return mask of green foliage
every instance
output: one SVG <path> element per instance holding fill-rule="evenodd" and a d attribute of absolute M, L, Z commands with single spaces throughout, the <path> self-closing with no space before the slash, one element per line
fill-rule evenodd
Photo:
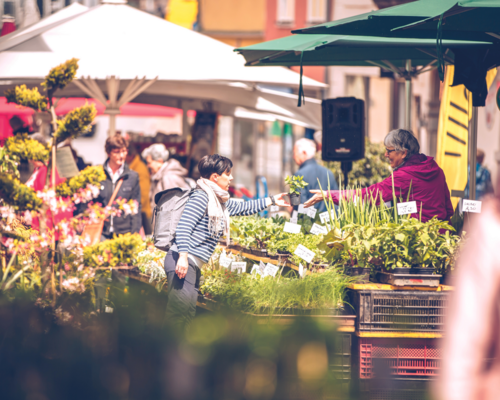
<path fill-rule="evenodd" d="M 379 182 L 386 178 L 391 174 L 392 170 L 385 156 L 385 147 L 383 143 L 371 143 L 366 139 L 365 152 L 365 158 L 357 161 L 353 162 L 353 168 L 348 175 L 350 185 L 364 188 Z M 343 177 L 340 165 L 340 162 L 328 162 L 324 165 L 331 170 L 336 178 L 339 177 Z"/>
<path fill-rule="evenodd" d="M 213 270 L 208 268 L 203 270 L 204 282 L 200 289 L 202 293 L 232 308 L 243 312 L 273 314 L 287 308 L 302 309 L 331 309 L 343 308 L 346 288 L 354 279 L 344 275 L 335 269 L 331 269 L 321 273 L 316 273 L 308 275 L 302 279 L 296 277 L 293 273 L 277 278 L 268 277 L 260 278 L 247 274 L 232 274 L 225 269 Z"/>
<path fill-rule="evenodd" d="M 88 166 L 77 175 L 66 181 L 56 186 L 56 192 L 57 196 L 71 196 L 76 193 L 79 189 L 84 188 L 88 185 L 98 186 L 100 183 L 106 179 L 106 175 L 102 166 Z"/>
<path fill-rule="evenodd" d="M 268 243 L 284 237 L 287 234 L 283 232 L 283 227 L 285 222 L 283 218 L 276 217 L 271 219 L 260 218 L 256 216 L 249 217 L 237 217 L 231 219 L 231 237 L 241 245 L 248 248 L 253 247 L 264 249 L 268 247 Z"/>
<path fill-rule="evenodd" d="M 16 211 L 37 210 L 41 207 L 43 203 L 34 190 L 23 184 L 17 179 L 6 173 L 0 173 L 0 191 L 1 197 L 5 202 L 7 204 L 13 207 Z"/>
<path fill-rule="evenodd" d="M 50 149 L 36 140 L 29 138 L 27 134 L 25 133 L 16 135 L 7 139 L 5 146 L 6 152 L 11 158 L 17 162 L 21 160 L 36 161 L 40 161 L 46 164 L 50 154 Z"/>
<path fill-rule="evenodd" d="M 0 147 L 0 173 L 8 174 L 19 179 L 20 177 L 18 165 L 18 161 L 10 156 L 6 146 L 2 146 L 4 147 Z"/>
<path fill-rule="evenodd" d="M 268 250 L 272 253 L 279 251 L 280 252 L 287 252 L 291 253 L 291 257 L 290 261 L 295 265 L 299 265 L 299 263 L 305 264 L 304 260 L 293 254 L 299 245 L 302 245 L 315 253 L 313 260 L 316 263 L 323 263 L 327 261 L 324 257 L 324 251 L 317 246 L 323 241 L 323 235 L 316 235 L 300 233 L 296 234 L 283 233 L 284 238 L 268 244 Z"/>
<path fill-rule="evenodd" d="M 38 88 L 28 89 L 25 85 L 16 86 L 14 89 L 9 89 L 4 92 L 7 102 L 11 102 L 20 105 L 31 108 L 37 111 L 47 111 L 48 107 L 47 98 L 39 93 Z"/>
<path fill-rule="evenodd" d="M 289 187 L 289 194 L 300 194 L 300 189 L 302 189 L 309 185 L 308 184 L 308 183 L 303 181 L 303 176 L 297 176 L 291 175 L 293 176 L 287 176 L 285 179 L 285 183 L 290 186 Z"/>
<path fill-rule="evenodd" d="M 63 63 L 56 67 L 52 68 L 42 84 L 42 86 L 49 94 L 53 94 L 57 89 L 62 89 L 68 85 L 74 78 L 78 69 L 78 59 L 74 58 Z"/>
<path fill-rule="evenodd" d="M 89 132 L 91 129 L 91 125 L 97 113 L 94 104 L 88 104 L 70 111 L 62 120 L 57 120 L 58 127 L 54 136 L 56 140 L 56 143 L 60 143 L 69 138 L 73 138 L 81 134 Z"/>
<path fill-rule="evenodd" d="M 143 243 L 141 235 L 128 233 L 123 235 L 118 235 L 112 239 L 104 241 L 95 245 L 85 247 L 83 256 L 85 265 L 95 268 L 100 267 L 116 267 L 122 265 L 132 265 L 138 253 L 137 249 Z"/>

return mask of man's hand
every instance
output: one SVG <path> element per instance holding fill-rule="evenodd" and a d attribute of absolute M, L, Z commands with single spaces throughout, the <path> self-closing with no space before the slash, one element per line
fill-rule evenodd
<path fill-rule="evenodd" d="M 310 190 L 310 193 L 314 193 L 314 196 L 304 203 L 304 207 L 306 208 L 310 207 L 319 202 L 325 200 L 323 199 L 323 195 L 324 193 L 325 198 L 328 198 L 328 192 L 323 192 L 320 190 Z"/>
<path fill-rule="evenodd" d="M 176 265 L 176 269 L 175 271 L 178 277 L 181 279 L 185 278 L 187 274 L 188 269 L 189 265 L 188 260 L 188 253 L 179 253 L 179 258 Z"/>

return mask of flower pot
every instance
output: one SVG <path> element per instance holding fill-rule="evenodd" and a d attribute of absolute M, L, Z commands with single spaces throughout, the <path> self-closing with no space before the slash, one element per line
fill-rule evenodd
<path fill-rule="evenodd" d="M 427 275 L 431 275 L 435 272 L 435 268 L 433 267 L 426 267 L 412 266 L 411 270 L 410 268 L 410 273 L 412 274 Z"/>
<path fill-rule="evenodd" d="M 387 272 L 394 274 L 410 274 L 410 268 L 396 268 L 392 269 L 388 269 Z"/>
<path fill-rule="evenodd" d="M 361 276 L 363 277 L 362 282 L 368 282 L 370 277 L 371 268 L 355 267 L 347 267 L 346 270 L 346 274 L 350 276 Z"/>
<path fill-rule="evenodd" d="M 297 206 L 300 205 L 300 194 L 293 193 L 288 195 L 290 200 L 290 204 L 293 206 Z"/>
<path fill-rule="evenodd" d="M 266 257 L 267 255 L 267 250 L 265 249 L 259 249 L 253 248 L 252 250 L 252 254 L 257 256 L 260 257 Z"/>

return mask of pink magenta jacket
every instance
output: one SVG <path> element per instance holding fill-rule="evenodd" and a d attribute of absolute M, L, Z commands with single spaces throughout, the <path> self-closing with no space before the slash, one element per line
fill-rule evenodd
<path fill-rule="evenodd" d="M 411 215 L 415 218 L 419 218 L 421 210 L 423 222 L 430 220 L 434 216 L 441 220 L 449 220 L 454 212 L 450 197 L 450 192 L 448 188 L 443 170 L 437 164 L 432 157 L 421 154 L 417 154 L 410 157 L 401 167 L 396 169 L 393 173 L 394 179 L 394 188 L 398 202 L 405 202 L 408 198 L 408 194 L 411 186 L 411 193 L 409 197 L 409 201 L 416 201 L 417 205 L 418 213 Z M 380 200 L 380 192 L 384 203 L 393 200 L 393 192 L 392 175 L 380 182 L 360 191 L 360 195 L 363 199 L 372 196 L 377 199 L 377 204 Z M 354 196 L 354 191 L 330 191 L 330 195 L 334 203 L 338 205 L 340 196 L 345 198 Z"/>

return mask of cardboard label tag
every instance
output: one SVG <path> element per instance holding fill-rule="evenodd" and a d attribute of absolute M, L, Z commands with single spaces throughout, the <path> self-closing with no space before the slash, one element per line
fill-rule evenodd
<path fill-rule="evenodd" d="M 317 235 L 320 234 L 327 234 L 328 232 L 327 228 L 324 226 L 314 223 L 312 227 L 311 228 L 310 233 L 313 234 Z"/>
<path fill-rule="evenodd" d="M 319 215 L 321 222 L 321 223 L 325 224 L 326 222 L 330 222 L 329 212 L 327 211 L 325 212 L 319 214 Z M 332 218 L 334 218 L 334 214 L 332 211 Z"/>
<path fill-rule="evenodd" d="M 310 263 L 314 257 L 315 253 L 304 246 L 302 245 L 298 245 L 297 249 L 295 250 L 294 254 L 301 258 L 307 262 Z"/>
<path fill-rule="evenodd" d="M 463 202 L 462 208 L 463 212 L 481 213 L 481 207 L 482 203 L 481 201 L 471 200 L 464 199 Z"/>
<path fill-rule="evenodd" d="M 267 263 L 264 270 L 264 276 L 270 276 L 275 277 L 279 269 L 279 267 L 274 265 L 270 263 Z"/>
<path fill-rule="evenodd" d="M 298 214 L 307 214 L 307 210 L 304 206 L 304 204 L 300 204 L 298 207 Z"/>
<path fill-rule="evenodd" d="M 231 272 L 237 272 L 238 274 L 245 273 L 247 264 L 246 262 L 233 262 L 231 265 Z"/>
<path fill-rule="evenodd" d="M 306 209 L 307 214 L 309 217 L 314 219 L 316 215 L 317 211 L 318 210 L 313 207 L 311 207 Z"/>
<path fill-rule="evenodd" d="M 275 212 L 279 212 L 280 208 L 281 207 L 277 206 L 271 205 L 270 208 L 270 212 L 274 213 Z"/>
<path fill-rule="evenodd" d="M 409 202 L 398 203 L 397 205 L 398 215 L 404 215 L 416 213 L 418 212 L 417 207 L 416 201 L 411 201 Z"/>
<path fill-rule="evenodd" d="M 232 260 L 230 258 L 226 257 L 223 257 L 221 254 L 221 257 L 219 259 L 219 264 L 221 267 L 228 268 L 230 267 Z"/>
<path fill-rule="evenodd" d="M 301 229 L 301 225 L 295 224 L 297 223 L 285 222 L 284 228 L 284 232 L 296 234 L 300 233 Z"/>
<path fill-rule="evenodd" d="M 299 267 L 299 275 L 302 279 L 305 275 L 305 271 L 306 271 L 303 265 L 300 262 Z"/>

